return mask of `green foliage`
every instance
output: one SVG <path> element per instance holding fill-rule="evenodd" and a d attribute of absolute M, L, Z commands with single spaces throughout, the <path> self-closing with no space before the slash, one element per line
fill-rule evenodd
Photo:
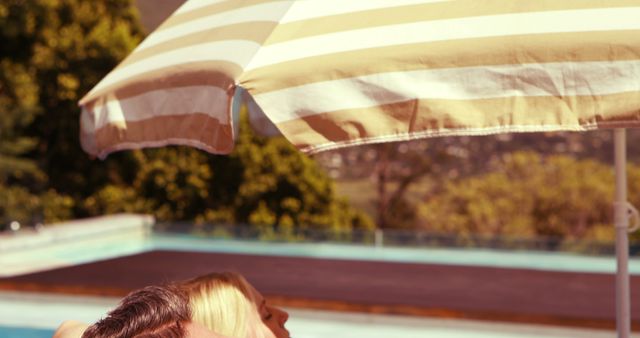
<path fill-rule="evenodd" d="M 100 215 L 120 213 L 130 213 L 143 212 L 151 210 L 150 203 L 144 199 L 139 197 L 136 191 L 132 187 L 109 184 L 96 191 L 93 195 L 84 200 L 82 206 L 87 214 L 96 216 Z"/>
<path fill-rule="evenodd" d="M 223 194 L 228 196 L 233 190 L 238 189 L 232 202 L 234 206 L 236 220 L 240 222 L 255 222 L 284 227 L 296 224 L 305 227 L 324 226 L 336 229 L 352 228 L 354 221 L 353 212 L 341 201 L 336 197 L 333 183 L 312 159 L 302 154 L 283 138 L 262 138 L 251 133 L 248 123 L 244 124 L 238 139 L 237 148 L 231 155 L 230 162 L 218 161 L 218 168 L 227 167 L 229 171 L 236 167 L 244 168 L 230 185 L 217 184 L 226 190 Z"/>
<path fill-rule="evenodd" d="M 138 193 L 138 197 L 142 198 L 150 202 L 148 213 L 152 213 L 162 220 L 190 220 L 195 218 L 207 208 L 209 196 L 208 183 L 212 178 L 213 174 L 207 163 L 207 154 L 189 148 L 162 148 L 152 150 L 139 154 L 140 169 L 133 184 L 134 188 Z"/>
<path fill-rule="evenodd" d="M 79 147 L 78 134 L 79 109 L 76 102 L 128 53 L 140 40 L 141 34 L 132 0 L 85 1 L 81 0 L 4 0 L 0 5 L 0 186 L 4 200 L 0 217 L 6 221 L 15 219 L 27 222 L 35 218 L 50 222 L 81 215 L 75 207 L 83 203 L 74 202 L 68 195 L 73 195 L 76 202 L 113 180 L 115 175 L 110 166 L 90 161 Z"/>
<path fill-rule="evenodd" d="M 628 200 L 635 208 L 640 210 L 640 165 L 628 165 L 627 170 L 628 192 Z M 636 242 L 640 242 L 640 229 L 630 234 L 630 238 Z M 594 233 L 594 236 L 599 235 L 599 233 Z"/>
<path fill-rule="evenodd" d="M 79 111 L 77 101 L 137 45 L 142 36 L 132 0 L 85 1 L 81 0 L 5 0 L 0 5 L 0 107 L 3 113 L 0 119 L 0 137 L 2 141 L 0 172 L 8 172 L 12 175 L 22 172 L 35 172 L 37 168 L 48 175 L 39 188 L 50 188 L 56 191 L 78 196 L 86 195 L 96 183 L 103 185 L 109 181 L 108 172 L 89 160 L 79 147 Z"/>
<path fill-rule="evenodd" d="M 86 212 L 94 215 L 121 212 L 138 212 L 152 214 L 161 221 L 194 221 L 198 223 L 254 224 L 260 228 L 263 238 L 283 237 L 293 238 L 296 228 L 321 228 L 336 231 L 348 231 L 354 228 L 368 229 L 372 227 L 372 222 L 366 215 L 350 207 L 347 203 L 336 196 L 333 183 L 313 160 L 301 153 L 283 138 L 262 138 L 254 135 L 244 114 L 235 151 L 228 156 L 214 156 L 188 147 L 169 147 L 133 152 L 135 173 L 129 185 L 108 185 L 90 196 L 84 204 Z"/>
<path fill-rule="evenodd" d="M 273 225 L 280 229 L 286 229 L 295 224 L 302 228 L 310 228 L 319 227 L 337 231 L 349 230 L 353 228 L 370 229 L 374 226 L 364 214 L 351 208 L 345 201 L 337 197 L 333 181 L 326 174 L 312 159 L 302 154 L 283 138 L 268 138 L 260 137 L 252 133 L 246 115 L 242 115 L 241 126 L 236 149 L 231 155 L 231 161 L 219 161 L 217 166 L 227 166 L 227 173 L 239 167 L 244 169 L 235 177 L 236 182 L 230 185 L 218 184 L 226 190 L 225 195 L 237 188 L 237 194 L 233 201 L 236 221 L 243 222 L 259 221 L 265 224 Z M 224 177 L 227 183 L 229 177 Z"/>
<path fill-rule="evenodd" d="M 420 209 L 427 229 L 454 233 L 464 237 L 481 236 L 489 237 L 506 236 L 538 236 L 546 238 L 564 240 L 583 239 L 612 240 L 614 235 L 612 223 L 612 204 L 614 185 L 612 167 L 590 160 L 578 160 L 565 156 L 554 156 L 544 157 L 534 152 L 516 152 L 502 158 L 493 172 L 448 183 L 439 195 L 431 196 Z M 640 199 L 638 187 L 640 179 L 640 167 L 630 165 L 628 171 L 633 194 L 629 199 L 637 204 Z"/>
<path fill-rule="evenodd" d="M 67 196 L 62 196 L 53 191 L 47 191 L 38 195 L 33 194 L 23 187 L 19 186 L 7 186 L 0 185 L 0 226 L 5 226 L 12 221 L 17 221 L 23 224 L 35 224 L 45 222 L 55 222 L 65 220 L 71 218 L 74 204 L 73 200 Z"/>
<path fill-rule="evenodd" d="M 25 130 L 33 121 L 38 111 L 37 102 L 38 89 L 31 75 L 23 66 L 3 58 L 0 62 L 0 109 L 1 113 L 0 118 L 0 184 L 16 179 L 24 182 L 28 178 L 38 178 L 41 182 L 43 173 L 38 168 L 36 162 L 25 157 L 26 154 L 35 149 L 37 142 L 36 138 L 25 136 Z"/>

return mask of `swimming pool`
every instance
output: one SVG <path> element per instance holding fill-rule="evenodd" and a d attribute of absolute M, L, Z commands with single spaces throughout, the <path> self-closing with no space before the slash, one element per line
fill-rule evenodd
<path fill-rule="evenodd" d="M 442 338 L 576 338 L 588 337 L 597 338 L 613 337 L 615 333 L 611 331 L 568 328 L 546 326 L 511 324 L 464 320 L 420 318 L 402 316 L 343 313 L 310 310 L 288 309 L 290 317 L 287 327 L 295 338 L 362 338 L 387 338 L 392 337 L 415 338 L 433 337 Z M 118 299 L 112 298 L 66 296 L 29 293 L 20 293 L 0 292 L 0 338 L 31 338 L 50 337 L 59 323 L 70 318 L 92 323 L 100 318 L 117 303 Z M 640 337 L 637 333 L 631 337 Z"/>
<path fill-rule="evenodd" d="M 323 243 L 275 243 L 216 239 L 183 235 L 152 234 L 142 239 L 119 238 L 115 241 L 103 240 L 99 237 L 85 242 L 75 242 L 70 245 L 39 246 L 28 250 L 17 250 L 3 253 L 0 258 L 0 275 L 7 276 L 73 265 L 155 250 L 174 250 L 345 259 L 350 259 L 480 266 L 603 273 L 612 273 L 616 269 L 614 257 L 582 256 L 573 254 L 519 251 L 515 252 L 480 249 L 437 249 L 388 247 L 376 248 L 371 246 Z M 588 330 L 530 325 L 521 325 L 446 319 L 417 318 L 381 315 L 335 313 L 293 309 L 288 326 L 297 338 L 315 338 L 331 336 L 335 338 L 429 337 L 456 338 L 503 337 L 522 338 L 545 337 L 549 338 L 572 337 L 612 337 L 616 334 L 611 331 Z M 117 299 L 0 292 L 0 337 L 50 337 L 53 331 L 63 320 L 70 319 L 93 322 L 100 318 L 117 303 Z M 640 275 L 640 259 L 632 258 L 628 267 L 632 274 Z"/>
<path fill-rule="evenodd" d="M 0 326 L 0 337 L 5 338 L 50 338 L 53 334 L 53 330 L 43 329 L 24 328 L 10 327 L 4 327 Z"/>

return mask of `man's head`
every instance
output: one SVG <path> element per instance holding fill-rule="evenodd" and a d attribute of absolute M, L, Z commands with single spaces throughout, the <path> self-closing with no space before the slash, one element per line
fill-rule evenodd
<path fill-rule="evenodd" d="M 141 338 L 181 338 L 187 336 L 186 326 L 190 320 L 191 316 L 188 298 L 182 290 L 172 286 L 149 286 L 131 293 L 122 300 L 118 307 L 111 311 L 108 316 L 88 327 L 82 336 L 84 338 L 128 338 L 132 337 Z"/>

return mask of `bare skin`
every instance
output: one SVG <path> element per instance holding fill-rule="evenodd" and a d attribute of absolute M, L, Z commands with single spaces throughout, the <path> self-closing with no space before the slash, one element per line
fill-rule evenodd
<path fill-rule="evenodd" d="M 56 330 L 52 338 L 80 338 L 84 332 L 88 325 L 74 320 L 67 320 L 62 323 Z"/>
<path fill-rule="evenodd" d="M 262 321 L 269 330 L 272 335 L 268 335 L 269 338 L 290 338 L 290 332 L 284 327 L 289 317 L 287 312 L 274 306 L 269 305 L 263 296 L 255 288 L 251 287 L 251 291 L 253 294 Z"/>

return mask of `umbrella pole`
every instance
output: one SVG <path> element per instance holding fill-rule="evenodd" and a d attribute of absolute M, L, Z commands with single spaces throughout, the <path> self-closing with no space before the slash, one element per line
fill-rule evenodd
<path fill-rule="evenodd" d="M 628 216 L 627 195 L 626 156 L 626 133 L 625 129 L 614 129 L 614 136 L 615 164 L 615 175 L 616 179 L 614 211 L 614 218 L 616 233 L 616 246 L 617 264 L 616 287 L 616 317 L 618 338 L 630 338 L 630 300 L 629 283 L 628 260 L 629 253 L 628 234 L 628 226 L 629 220 Z"/>

